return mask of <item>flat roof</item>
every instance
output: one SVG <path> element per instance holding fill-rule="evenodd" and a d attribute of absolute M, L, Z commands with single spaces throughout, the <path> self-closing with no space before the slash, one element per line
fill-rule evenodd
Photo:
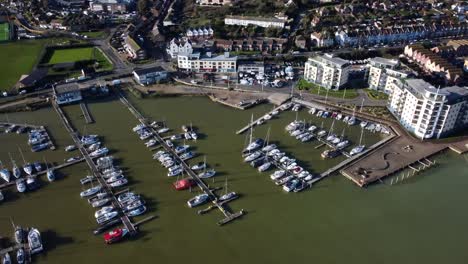
<path fill-rule="evenodd" d="M 62 94 L 71 92 L 80 91 L 79 85 L 76 83 L 65 83 L 67 84 L 62 84 L 55 86 L 56 95 L 57 94 Z"/>
<path fill-rule="evenodd" d="M 135 68 L 133 72 L 134 72 L 138 75 L 144 75 L 150 73 L 158 72 L 162 72 L 166 70 L 160 66 L 154 66 L 156 67 L 144 68 Z"/>
<path fill-rule="evenodd" d="M 394 67 L 395 66 L 399 64 L 398 60 L 382 58 L 383 57 L 373 57 L 375 58 L 371 58 L 370 61 L 373 62 L 390 66 Z"/>
<path fill-rule="evenodd" d="M 275 17 L 263 17 L 245 16 L 237 16 L 229 15 L 224 18 L 226 19 L 233 19 L 242 20 L 257 21 L 272 22 L 285 23 L 286 20 L 277 18 Z"/>

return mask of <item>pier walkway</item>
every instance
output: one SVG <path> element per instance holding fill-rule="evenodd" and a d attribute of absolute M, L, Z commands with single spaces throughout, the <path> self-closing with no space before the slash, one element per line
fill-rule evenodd
<path fill-rule="evenodd" d="M 113 190 L 107 183 L 102 176 L 95 164 L 93 160 L 89 155 L 89 154 L 79 138 L 78 133 L 73 127 L 70 123 L 67 117 L 58 104 L 54 101 L 52 104 L 62 121 L 67 131 L 82 154 L 92 173 L 102 186 L 103 190 L 110 194 L 113 200 L 112 203 L 115 208 L 119 208 L 123 212 L 121 205 L 118 201 Z M 121 218 L 120 218 L 125 227 L 129 230 L 130 234 L 133 235 L 137 233 L 137 229 L 126 214 L 122 214 Z"/>
<path fill-rule="evenodd" d="M 264 116 L 268 114 L 271 115 L 272 112 L 276 111 L 280 111 L 282 109 L 283 105 L 281 105 L 277 107 L 270 111 L 264 115 L 263 115 L 257 119 L 252 122 L 251 122 L 247 125 L 236 132 L 236 134 L 241 134 L 248 130 L 252 127 L 256 125 L 257 125 L 260 120 L 266 121 L 268 120 L 264 120 Z"/>
<path fill-rule="evenodd" d="M 64 163 L 54 167 L 48 169 L 57 170 L 73 165 L 84 161 L 84 158 L 82 158 L 69 162 Z M 9 183 L 0 184 L 0 190 L 7 188 L 11 186 L 16 185 L 16 182 L 21 179 L 24 179 L 22 178 L 16 180 L 8 182 Z M 39 172 L 31 175 L 30 176 L 26 176 L 24 177 L 25 179 L 32 178 L 36 178 L 40 176 L 41 175 L 46 174 L 47 170 L 43 170 Z"/>
<path fill-rule="evenodd" d="M 94 121 L 91 115 L 90 114 L 88 107 L 86 103 L 86 102 L 81 101 L 83 102 L 80 102 L 80 107 L 82 111 L 85 118 L 85 120 L 87 124 L 94 123 Z"/>
<path fill-rule="evenodd" d="M 222 204 L 218 202 L 218 197 L 205 183 L 190 167 L 186 162 L 182 160 L 178 154 L 171 148 L 167 145 L 163 139 L 157 132 L 149 123 L 145 117 L 129 102 L 121 92 L 119 92 L 120 101 L 123 103 L 138 120 L 142 124 L 149 128 L 153 134 L 153 138 L 158 141 L 163 148 L 173 156 L 176 160 L 183 168 L 187 173 L 195 182 L 200 189 L 204 192 L 209 195 L 214 206 L 215 206 L 222 212 L 225 217 L 221 222 L 226 223 L 231 221 L 243 215 L 243 213 L 239 214 L 233 214 Z"/>

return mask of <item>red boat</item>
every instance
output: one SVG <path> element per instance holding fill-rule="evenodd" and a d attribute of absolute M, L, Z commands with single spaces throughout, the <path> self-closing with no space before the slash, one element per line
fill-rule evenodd
<path fill-rule="evenodd" d="M 104 235 L 104 239 L 107 244 L 111 244 L 120 241 L 128 232 L 128 230 L 124 228 L 117 228 L 105 234 Z"/>
<path fill-rule="evenodd" d="M 195 183 L 192 179 L 186 178 L 188 179 L 184 179 L 174 182 L 173 184 L 175 189 L 178 190 L 185 190 L 190 188 L 190 187 L 195 185 Z"/>

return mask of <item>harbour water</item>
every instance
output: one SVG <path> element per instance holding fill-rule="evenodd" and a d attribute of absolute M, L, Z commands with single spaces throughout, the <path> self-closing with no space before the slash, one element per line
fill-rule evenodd
<path fill-rule="evenodd" d="M 101 236 L 93 236 L 91 230 L 95 227 L 92 208 L 78 196 L 82 188 L 78 181 L 88 173 L 84 163 L 60 171 L 60 179 L 53 183 L 43 182 L 43 187 L 36 192 L 18 195 L 14 189 L 4 194 L 8 200 L 0 204 L 0 237 L 12 236 L 10 217 L 18 224 L 25 226 L 34 225 L 42 231 L 46 252 L 34 258 L 35 263 L 181 263 L 185 262 L 224 263 L 311 263 L 463 263 L 468 257 L 465 247 L 468 242 L 466 222 L 468 213 L 464 208 L 468 200 L 464 192 L 468 186 L 468 178 L 464 170 L 468 164 L 465 158 L 452 153 L 446 153 L 435 157 L 439 165 L 400 184 L 392 186 L 381 184 L 362 189 L 340 175 L 330 176 L 306 191 L 298 194 L 287 194 L 271 182 L 268 173 L 260 173 L 241 161 L 240 152 L 245 142 L 245 135 L 235 135 L 235 131 L 247 123 L 252 113 L 257 117 L 272 108 L 267 104 L 245 112 L 213 104 L 207 98 L 182 97 L 139 100 L 129 97 L 146 116 L 155 120 L 166 120 L 168 127 L 180 132 L 180 125 L 193 123 L 201 135 L 197 143 L 189 142 L 200 155 L 194 162 L 201 161 L 206 153 L 207 163 L 219 171 L 219 176 L 206 182 L 214 186 L 222 186 L 227 176 L 230 190 L 241 194 L 241 198 L 231 204 L 234 211 L 245 209 L 248 214 L 241 219 L 222 227 L 215 225 L 223 216 L 216 210 L 202 216 L 196 214 L 196 210 L 187 208 L 186 201 L 197 193 L 175 191 L 171 184 L 175 179 L 166 177 L 166 171 L 151 158 L 151 153 L 131 130 L 137 122 L 128 110 L 117 100 L 90 102 L 89 108 L 96 123 L 87 126 L 78 105 L 66 106 L 65 111 L 79 130 L 92 134 L 99 134 L 113 155 L 127 171 L 131 189 L 144 195 L 151 213 L 159 217 L 141 226 L 140 235 L 128 241 L 110 246 L 105 245 Z M 46 124 L 59 150 L 30 153 L 25 135 L 0 135 L 0 159 L 10 166 L 8 151 L 19 164 L 23 163 L 17 147 L 21 147 L 28 161 L 43 160 L 59 163 L 74 154 L 64 152 L 63 148 L 71 142 L 52 107 L 34 112 L 9 114 L 8 119 L 15 123 Z M 287 112 L 255 129 L 255 136 L 264 137 L 270 126 L 270 139 L 299 160 L 310 170 L 318 174 L 344 158 L 323 161 L 319 155 L 325 148 L 315 149 L 319 142 L 301 143 L 284 132 L 284 126 L 295 119 L 295 112 Z M 305 110 L 298 117 L 329 128 L 331 122 L 310 116 Z M 344 131 L 355 144 L 359 140 L 360 130 L 358 126 Z M 365 145 L 374 144 L 381 137 L 365 132 Z M 335 122 L 335 133 L 341 134 L 343 127 L 342 122 Z"/>

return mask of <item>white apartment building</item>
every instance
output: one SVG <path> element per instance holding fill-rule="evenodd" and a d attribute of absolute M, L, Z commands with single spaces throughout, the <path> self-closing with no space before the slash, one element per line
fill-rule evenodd
<path fill-rule="evenodd" d="M 231 4 L 231 0 L 196 0 L 196 3 L 199 5 L 227 5 Z"/>
<path fill-rule="evenodd" d="M 331 55 L 326 54 L 322 56 L 317 56 L 309 59 L 305 64 L 304 74 L 304 78 L 308 81 L 321 86 L 327 89 L 337 90 L 341 88 L 348 83 L 349 73 L 351 66 L 348 61 Z"/>
<path fill-rule="evenodd" d="M 183 38 L 179 39 L 175 38 L 170 41 L 166 50 L 167 54 L 172 58 L 176 58 L 179 53 L 189 54 L 193 53 L 193 47 L 191 42 L 187 38 Z"/>
<path fill-rule="evenodd" d="M 273 27 L 284 28 L 287 20 L 283 18 L 269 17 L 270 18 L 261 17 L 239 16 L 226 16 L 224 22 L 227 25 L 232 25 L 247 26 L 252 25 L 266 28 L 271 27 Z"/>
<path fill-rule="evenodd" d="M 213 56 L 210 51 L 205 54 L 207 55 L 202 55 L 199 53 L 184 54 L 180 53 L 177 57 L 178 63 L 178 68 L 184 70 L 196 72 L 236 72 L 237 66 L 237 56 L 230 56 L 229 52 L 225 52 L 224 54 Z"/>
<path fill-rule="evenodd" d="M 390 94 L 393 89 L 393 84 L 395 79 L 405 78 L 409 75 L 405 72 L 397 70 L 399 64 L 398 60 L 387 59 L 379 57 L 374 57 L 376 58 L 371 58 L 368 64 L 369 68 L 369 72 L 368 79 L 369 88 L 372 89 L 385 92 L 385 93 Z"/>
<path fill-rule="evenodd" d="M 405 128 L 420 139 L 437 138 L 443 137 L 456 130 L 468 127 L 468 88 L 455 86 L 439 89 L 420 79 L 407 79 L 405 80 L 396 80 L 393 92 L 389 97 L 388 108 Z"/>

